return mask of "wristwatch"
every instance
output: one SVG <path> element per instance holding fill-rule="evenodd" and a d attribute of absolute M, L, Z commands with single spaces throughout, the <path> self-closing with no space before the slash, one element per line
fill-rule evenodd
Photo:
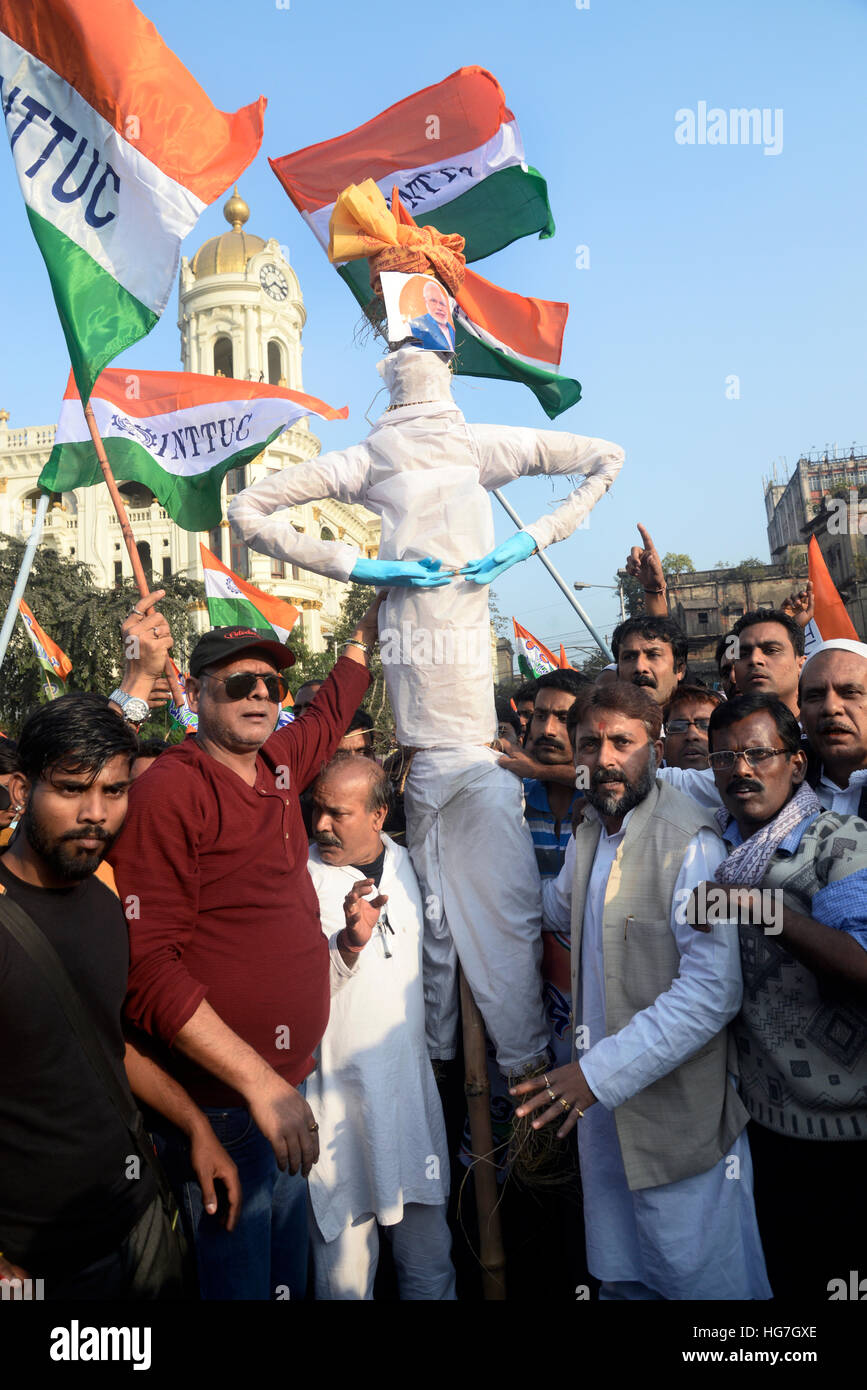
<path fill-rule="evenodd" d="M 128 694 L 119 688 L 109 695 L 109 701 L 119 706 L 125 720 L 135 726 L 141 725 L 149 716 L 149 707 L 147 701 Z"/>

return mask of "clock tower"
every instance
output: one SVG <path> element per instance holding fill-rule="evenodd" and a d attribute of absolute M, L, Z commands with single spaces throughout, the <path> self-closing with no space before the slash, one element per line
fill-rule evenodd
<path fill-rule="evenodd" d="M 182 260 L 179 289 L 179 321 L 182 364 L 186 371 L 271 383 L 302 392 L 301 333 L 307 316 L 298 279 L 276 239 L 265 240 L 245 230 L 251 212 L 236 188 L 222 209 L 231 229 L 205 242 L 191 259 Z M 225 564 L 257 587 L 293 603 L 302 613 L 305 634 L 312 651 L 325 648 L 346 591 L 346 586 L 247 549 L 232 533 L 226 521 L 201 539 Z M 341 539 L 358 546 L 363 557 L 378 552 L 379 521 L 365 509 L 325 499 L 320 503 L 291 509 L 288 514 L 297 530 L 324 539 Z M 287 430 L 246 468 L 230 471 L 224 483 L 223 498 L 230 496 L 268 474 L 314 459 L 322 447 L 304 419 Z"/>

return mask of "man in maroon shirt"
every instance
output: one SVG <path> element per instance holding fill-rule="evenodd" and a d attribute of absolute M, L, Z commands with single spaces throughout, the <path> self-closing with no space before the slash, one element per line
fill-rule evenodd
<path fill-rule="evenodd" d="M 329 955 L 307 866 L 308 849 L 298 797 L 332 755 L 368 686 L 367 653 L 375 640 L 381 595 L 370 608 L 302 719 L 273 732 L 286 687 L 280 672 L 295 661 L 289 649 L 245 628 L 217 628 L 200 639 L 191 657 L 186 696 L 199 721 L 197 735 L 168 750 L 131 789 L 128 818 L 111 858 L 130 928 L 130 977 L 126 1010 L 132 1021 L 166 1045 L 168 1069 L 188 1087 L 239 1167 L 244 1198 L 241 1219 L 231 1237 L 203 1208 L 180 1135 L 162 1134 L 161 1157 L 182 1191 L 196 1244 L 202 1298 L 298 1298 L 305 1292 L 307 1256 L 306 1176 L 318 1156 L 317 1126 L 302 1092 L 329 1015 Z M 136 696 L 136 676 L 121 689 Z"/>

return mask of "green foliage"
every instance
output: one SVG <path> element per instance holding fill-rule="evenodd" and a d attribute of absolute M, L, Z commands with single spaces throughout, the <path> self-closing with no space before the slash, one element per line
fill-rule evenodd
<path fill-rule="evenodd" d="M 117 685 L 124 665 L 120 627 L 140 595 L 131 578 L 112 590 L 97 589 L 89 566 L 60 556 L 51 546 L 38 548 L 24 596 L 40 625 L 73 662 L 67 686 L 69 690 L 98 691 L 107 694 Z M 22 622 L 16 622 L 0 676 L 0 723 L 11 733 L 17 732 L 29 712 L 44 699 L 43 673 Z M 160 581 L 167 594 L 159 606 L 170 625 L 174 639 L 173 656 L 182 670 L 195 639 L 190 609 L 204 597 L 204 585 L 181 574 Z M 24 550 L 24 543 L 10 536 L 0 535 L 0 612 L 8 607 Z M 158 710 L 144 728 L 145 736 L 163 737 L 170 726 L 166 712 Z"/>
<path fill-rule="evenodd" d="M 665 578 L 683 573 L 695 573 L 695 567 L 689 554 L 669 552 L 662 557 L 661 564 Z"/>
<path fill-rule="evenodd" d="M 733 572 L 738 578 L 745 579 L 758 579 L 763 577 L 766 566 L 762 560 L 756 557 L 749 557 L 733 567 Z"/>
<path fill-rule="evenodd" d="M 638 579 L 623 572 L 619 572 L 614 576 L 615 584 L 619 582 L 622 586 L 625 610 L 627 619 L 642 616 L 645 612 L 645 599 L 644 592 Z"/>
<path fill-rule="evenodd" d="M 340 615 L 335 627 L 330 652 L 311 653 L 299 625 L 289 639 L 289 644 L 296 655 L 296 663 L 291 670 L 293 694 L 307 681 L 325 679 L 340 655 L 342 645 L 356 629 L 361 618 L 375 598 L 374 587 L 350 583 L 347 588 Z M 382 666 L 377 647 L 370 661 L 372 682 L 362 704 L 373 720 L 375 728 L 388 740 L 394 735 L 394 722 L 386 691 Z"/>
<path fill-rule="evenodd" d="M 597 648 L 581 665 L 579 669 L 582 674 L 593 680 L 609 663 L 608 659 L 601 650 Z M 639 614 L 643 612 L 643 603 L 642 606 L 638 611 Z"/>

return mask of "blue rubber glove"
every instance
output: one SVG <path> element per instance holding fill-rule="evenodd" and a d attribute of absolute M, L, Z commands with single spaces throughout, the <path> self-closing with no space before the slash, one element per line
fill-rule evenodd
<path fill-rule="evenodd" d="M 536 543 L 532 536 L 525 532 L 518 532 L 498 546 L 486 556 L 463 567 L 460 573 L 467 579 L 478 584 L 489 583 L 514 565 L 528 558 L 536 548 Z"/>
<path fill-rule="evenodd" d="M 454 576 L 451 572 L 441 575 L 437 573 L 441 566 L 441 561 L 429 558 L 417 562 L 407 561 L 384 561 L 358 558 L 351 572 L 349 579 L 361 583 L 392 587 L 439 587 L 449 584 Z"/>

